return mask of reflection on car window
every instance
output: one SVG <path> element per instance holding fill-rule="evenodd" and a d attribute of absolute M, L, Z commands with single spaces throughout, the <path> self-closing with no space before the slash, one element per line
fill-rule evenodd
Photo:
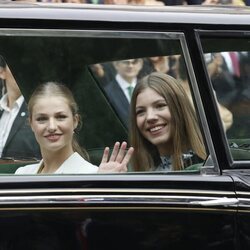
<path fill-rule="evenodd" d="M 80 38 L 72 36 L 68 37 L 45 35 L 41 37 L 28 35 L 29 36 L 0 36 L 0 49 L 5 55 L 14 76 L 26 100 L 28 100 L 38 84 L 53 81 L 65 84 L 70 88 L 79 107 L 79 111 L 83 121 L 81 130 L 77 134 L 79 144 L 87 150 L 90 162 L 98 167 L 103 156 L 103 151 L 106 146 L 112 148 L 116 141 L 127 141 L 130 145 L 133 141 L 129 138 L 131 117 L 130 113 L 131 97 L 139 82 L 149 75 L 160 74 L 160 78 L 170 77 L 181 93 L 185 92 L 189 104 L 179 108 L 180 113 L 190 104 L 189 117 L 184 121 L 176 116 L 177 109 L 168 111 L 171 115 L 175 127 L 182 126 L 182 134 L 173 136 L 174 144 L 177 140 L 176 152 L 160 152 L 158 145 L 153 148 L 156 153 L 147 162 L 135 167 L 133 161 L 129 165 L 129 171 L 154 171 L 199 170 L 206 157 L 205 146 L 199 124 L 199 119 L 191 87 L 179 38 L 160 38 L 154 39 L 145 37 L 141 39 L 121 38 L 85 36 Z M 165 135 L 170 129 L 170 121 L 163 119 L 162 123 L 157 123 L 149 128 L 150 133 L 157 137 L 157 131 L 166 128 Z M 163 111 L 170 106 L 168 99 L 164 97 L 166 104 L 162 103 L 154 109 Z M 196 137 L 187 127 L 195 123 Z M 136 154 L 143 154 L 143 149 L 137 148 Z M 18 54 L 23 63 L 19 62 L 14 54 Z M 18 151 L 25 159 L 25 153 L 20 150 Z M 150 102 L 142 107 L 150 107 Z M 23 45 L 29 43 L 29 49 Z M 146 142 L 152 138 L 145 137 Z M 185 137 L 185 133 L 191 134 Z M 31 75 L 30 72 L 37 72 Z M 171 98 L 178 99 L 176 96 Z"/>
<path fill-rule="evenodd" d="M 248 45 L 248 39 L 241 40 L 237 39 L 227 39 L 227 43 L 224 39 L 216 39 L 219 43 L 215 50 L 205 54 L 205 59 L 207 66 L 208 73 L 211 79 L 212 84 L 215 91 L 218 102 L 222 105 L 222 109 L 231 111 L 231 122 L 229 114 L 227 121 L 230 121 L 226 127 L 226 136 L 227 136 L 232 156 L 236 160 L 250 160 L 249 145 L 250 147 L 249 140 L 250 136 L 249 123 L 250 87 L 249 83 L 250 75 L 250 52 L 246 49 Z M 225 48 L 226 44 L 230 44 L 230 48 Z M 206 41 L 204 41 L 204 49 L 206 49 Z M 224 41 L 224 47 L 222 45 Z M 223 113 L 222 118 L 223 120 Z"/>

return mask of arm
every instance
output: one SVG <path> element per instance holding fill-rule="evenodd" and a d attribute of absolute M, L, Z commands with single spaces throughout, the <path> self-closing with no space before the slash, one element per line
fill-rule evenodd
<path fill-rule="evenodd" d="M 226 107 L 222 105 L 218 102 L 218 107 L 219 111 L 223 124 L 225 131 L 229 129 L 231 126 L 233 122 L 233 116 L 231 112 L 232 111 L 229 111 Z"/>
<path fill-rule="evenodd" d="M 217 98 L 216 92 L 214 90 L 214 93 L 217 104 L 220 115 L 223 125 L 225 131 L 226 131 L 232 126 L 233 120 L 233 115 L 231 111 L 226 108 L 226 107 L 219 103 L 218 99 Z"/>

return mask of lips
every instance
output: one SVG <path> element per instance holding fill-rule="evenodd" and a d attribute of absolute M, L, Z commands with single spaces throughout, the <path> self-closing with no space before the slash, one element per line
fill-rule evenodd
<path fill-rule="evenodd" d="M 45 136 L 48 140 L 53 142 L 58 141 L 61 135 L 59 134 L 50 134 L 46 136 Z"/>
<path fill-rule="evenodd" d="M 153 134 L 159 134 L 157 133 L 161 132 L 162 128 L 166 127 L 164 126 L 166 125 L 159 125 L 152 127 L 148 128 L 148 131 Z"/>

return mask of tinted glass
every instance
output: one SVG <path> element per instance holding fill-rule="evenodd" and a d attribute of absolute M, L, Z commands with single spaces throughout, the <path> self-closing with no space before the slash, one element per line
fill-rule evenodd
<path fill-rule="evenodd" d="M 250 95 L 250 70 L 250 55 L 249 44 L 250 40 L 246 33 L 235 33 L 233 38 L 232 35 L 224 34 L 224 37 L 202 39 L 202 44 L 204 51 L 204 56 L 209 76 L 219 103 L 231 112 L 231 121 L 226 128 L 225 132 L 233 159 L 239 161 L 243 161 L 250 160 L 249 145 L 250 132 L 249 127 L 250 123 L 249 119 Z"/>
<path fill-rule="evenodd" d="M 100 164 L 104 146 L 112 147 L 116 141 L 128 141 L 129 115 L 125 119 L 120 111 L 116 109 L 107 92 L 105 86 L 109 85 L 116 77 L 117 69 L 114 65 L 118 63 L 126 67 L 136 67 L 140 64 L 137 74 L 138 81 L 153 71 L 161 71 L 174 77 L 181 84 L 186 81 L 185 85 L 188 91 L 192 104 L 197 103 L 193 99 L 193 92 L 189 84 L 189 78 L 180 40 L 181 36 L 177 34 L 163 34 L 131 33 L 127 34 L 117 33 L 86 32 L 44 31 L 42 35 L 37 31 L 19 31 L 7 32 L 3 31 L 0 40 L 0 53 L 5 60 L 27 102 L 38 84 L 50 81 L 54 81 L 65 84 L 71 89 L 78 104 L 83 122 L 82 127 L 77 135 L 80 145 L 88 151 L 92 163 L 96 165 Z M 42 156 L 36 155 L 25 157 L 18 157 L 15 153 L 6 157 L 2 154 L 2 159 L 11 158 L 15 160 L 40 160 Z M 204 161 L 198 158 L 194 161 L 190 160 L 186 166 L 192 170 L 195 163 L 202 165 Z M 8 164 L 2 166 L 3 172 L 13 172 Z M 126 96 L 128 105 L 124 108 L 129 114 L 129 97 L 127 92 Z M 158 59 L 159 63 L 157 67 L 152 66 Z M 21 161 L 20 165 L 24 165 Z"/>

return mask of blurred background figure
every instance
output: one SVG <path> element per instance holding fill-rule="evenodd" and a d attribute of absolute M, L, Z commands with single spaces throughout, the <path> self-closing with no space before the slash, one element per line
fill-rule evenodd
<path fill-rule="evenodd" d="M 156 5 L 160 6 L 165 4 L 161 1 L 155 0 L 128 0 L 128 4 L 139 5 L 154 5 L 158 6 Z"/>
<path fill-rule="evenodd" d="M 153 72 L 156 72 L 169 73 L 170 68 L 169 61 L 169 57 L 167 56 L 159 56 L 155 57 L 152 57 L 144 58 L 143 67 L 140 73 L 139 78 L 141 78 Z"/>
<path fill-rule="evenodd" d="M 93 75 L 101 85 L 103 87 L 109 83 L 113 80 L 114 76 L 116 73 L 116 71 L 114 67 L 113 63 L 107 62 L 108 63 L 103 63 L 90 65 L 89 69 Z"/>
<path fill-rule="evenodd" d="M 208 59 L 207 64 L 207 66 L 208 72 L 220 103 L 227 107 L 230 107 L 235 101 L 238 95 L 239 87 L 237 83 L 239 82 L 237 78 L 239 77 L 239 75 L 237 76 L 232 72 L 232 68 L 230 71 L 228 65 L 225 60 L 224 56 L 225 56 L 227 53 L 229 57 L 229 52 L 225 52 L 221 53 L 212 53 L 211 55 L 210 62 Z M 240 74 L 239 69 L 238 69 L 236 74 Z"/>
<path fill-rule="evenodd" d="M 204 5 L 231 5 L 240 6 L 244 6 L 247 4 L 242 0 L 205 0 L 201 3 Z"/>
<path fill-rule="evenodd" d="M 142 68 L 143 64 L 143 59 L 129 59 L 131 60 L 116 61 L 113 63 L 116 73 L 112 80 L 108 84 L 104 86 L 104 90 L 110 102 L 125 125 L 127 126 L 128 124 L 129 105 L 133 90 L 137 83 L 138 79 L 138 75 Z"/>
<path fill-rule="evenodd" d="M 218 101 L 232 112 L 234 119 L 233 126 L 231 126 L 227 133 L 228 138 L 241 137 L 249 137 L 249 128 L 250 124 L 249 119 L 250 111 L 250 75 L 249 71 L 250 67 L 250 61 L 249 52 L 245 51 L 226 51 L 228 52 L 216 53 L 211 53 L 212 58 L 211 62 L 207 62 L 208 71 L 211 78 L 211 81 L 218 97 Z"/>
<path fill-rule="evenodd" d="M 84 0 L 37 0 L 37 2 L 41 2 L 52 3 L 79 3 L 77 4 L 82 3 L 86 3 L 86 1 Z M 30 0 L 26 0 L 28 1 Z"/>
<path fill-rule="evenodd" d="M 194 106 L 192 94 L 190 88 L 190 84 L 188 80 L 187 73 L 185 65 L 185 63 L 182 57 L 179 57 L 178 66 L 178 79 L 180 83 L 181 83 L 187 94 L 193 106 Z M 225 131 L 226 131 L 232 126 L 233 122 L 233 115 L 231 111 L 225 106 L 220 103 L 217 98 L 217 94 L 216 89 L 214 92 L 215 98 L 217 102 L 218 108 L 221 118 Z M 213 72 L 211 69 L 210 65 L 208 63 L 208 72 L 210 76 L 216 72 L 214 71 L 218 71 L 219 64 L 217 61 L 213 62 L 213 61 L 209 63 L 213 63 L 218 66 L 213 66 Z"/>
<path fill-rule="evenodd" d="M 128 4 L 128 0 L 103 0 L 104 2 L 104 4 L 111 4 L 120 5 L 124 5 Z"/>
<path fill-rule="evenodd" d="M 198 5 L 202 4 L 203 1 L 201 0 L 161 0 L 164 4 L 169 6 L 176 5 Z"/>
<path fill-rule="evenodd" d="M 243 85 L 242 83 L 243 92 L 242 90 L 242 95 L 249 100 L 250 100 L 250 52 L 246 51 L 247 52 L 241 52 L 240 55 L 240 70 L 241 78 Z"/>
<path fill-rule="evenodd" d="M 104 4 L 108 4 L 123 5 L 164 5 L 163 2 L 155 0 L 104 0 Z"/>
<path fill-rule="evenodd" d="M 139 78 L 141 78 L 153 72 L 159 72 L 171 75 L 171 76 L 176 78 L 177 76 L 177 66 L 179 58 L 179 55 L 173 55 L 169 56 L 160 56 L 144 58 L 143 61 L 143 67 L 141 71 L 140 70 Z"/>
<path fill-rule="evenodd" d="M 8 158 L 20 160 L 36 159 L 40 159 L 40 150 L 33 133 L 30 127 L 28 120 L 28 116 L 27 107 L 23 96 L 10 70 L 3 57 L 0 55 L 0 77 L 2 84 L 2 96 L 0 102 L 0 158 Z"/>

